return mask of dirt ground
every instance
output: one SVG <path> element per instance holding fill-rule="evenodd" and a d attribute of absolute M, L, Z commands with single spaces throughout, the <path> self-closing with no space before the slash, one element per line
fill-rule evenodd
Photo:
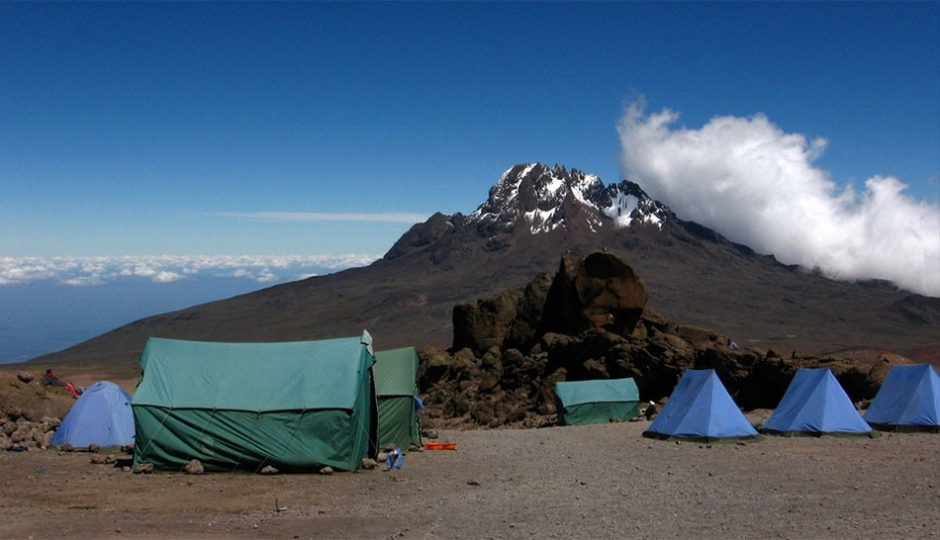
<path fill-rule="evenodd" d="M 330 475 L 258 475 L 246 473 L 219 473 L 196 476 L 179 473 L 132 474 L 117 464 L 91 464 L 91 454 L 32 449 L 27 452 L 1 452 L 0 538 L 750 538 L 940 538 L 940 436 L 933 434 L 886 434 L 878 438 L 770 438 L 743 445 L 664 442 L 642 438 L 645 422 L 516 430 L 440 431 L 440 439 L 458 442 L 457 451 L 410 452 L 398 471 L 373 470 Z"/>

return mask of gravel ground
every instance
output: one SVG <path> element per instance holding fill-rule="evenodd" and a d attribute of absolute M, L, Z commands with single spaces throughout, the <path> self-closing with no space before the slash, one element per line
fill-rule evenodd
<path fill-rule="evenodd" d="M 407 453 L 402 470 L 312 475 L 263 476 L 245 473 L 221 473 L 196 476 L 175 473 L 131 474 L 119 466 L 90 464 L 90 454 L 34 450 L 22 453 L 0 452 L 2 478 L 0 536 L 8 538 L 722 538 L 940 538 L 940 436 L 933 434 L 887 434 L 877 438 L 769 438 L 749 444 L 679 444 L 640 437 L 648 422 L 516 430 L 440 431 L 440 440 L 457 441 L 458 450 Z"/>

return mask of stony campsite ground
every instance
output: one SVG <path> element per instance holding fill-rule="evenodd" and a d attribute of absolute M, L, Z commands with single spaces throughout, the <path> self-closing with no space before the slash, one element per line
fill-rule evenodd
<path fill-rule="evenodd" d="M 439 439 L 458 442 L 457 451 L 408 452 L 402 470 L 384 471 L 385 467 L 353 473 L 263 476 L 249 473 L 218 473 L 195 476 L 182 473 L 133 474 L 122 469 L 124 455 L 112 464 L 91 464 L 92 454 L 33 449 L 27 452 L 0 452 L 3 488 L 0 492 L 0 538 L 15 538 L 762 538 L 940 538 L 940 436 L 933 434 L 887 434 L 877 438 L 770 438 L 747 444 L 706 444 L 657 441 L 641 437 L 648 421 L 585 426 L 462 431 L 441 429 Z"/>

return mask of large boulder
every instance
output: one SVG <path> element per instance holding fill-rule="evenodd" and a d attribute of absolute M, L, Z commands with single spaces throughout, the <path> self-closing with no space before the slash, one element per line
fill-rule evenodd
<path fill-rule="evenodd" d="M 608 252 L 596 252 L 579 259 L 569 254 L 565 255 L 548 291 L 539 333 L 553 332 L 577 336 L 588 329 L 602 329 L 621 335 L 632 335 L 643 313 L 648 297 L 645 286 L 633 267 L 624 260 Z"/>

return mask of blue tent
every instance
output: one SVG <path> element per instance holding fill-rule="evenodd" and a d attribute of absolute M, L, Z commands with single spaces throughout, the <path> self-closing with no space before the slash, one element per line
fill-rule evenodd
<path fill-rule="evenodd" d="M 789 385 L 779 405 L 763 427 L 762 432 L 774 434 L 797 435 L 847 434 L 868 435 L 872 430 L 859 414 L 848 396 L 829 368 L 800 368 Z"/>
<path fill-rule="evenodd" d="M 663 409 L 643 435 L 650 438 L 687 439 L 710 441 L 728 439 L 732 440 L 758 437 L 758 433 L 749 423 L 737 406 L 713 370 L 686 370 Z"/>
<path fill-rule="evenodd" d="M 897 365 L 892 366 L 881 388 L 865 414 L 864 419 L 875 428 L 887 430 L 913 430 L 940 431 L 940 377 L 931 364 Z"/>
<path fill-rule="evenodd" d="M 67 444 L 77 448 L 87 447 L 93 443 L 102 447 L 131 445 L 134 441 L 135 429 L 130 396 L 122 389 L 113 383 L 105 381 L 99 381 L 88 387 L 76 401 L 51 440 L 52 445 L 63 446 Z"/>

